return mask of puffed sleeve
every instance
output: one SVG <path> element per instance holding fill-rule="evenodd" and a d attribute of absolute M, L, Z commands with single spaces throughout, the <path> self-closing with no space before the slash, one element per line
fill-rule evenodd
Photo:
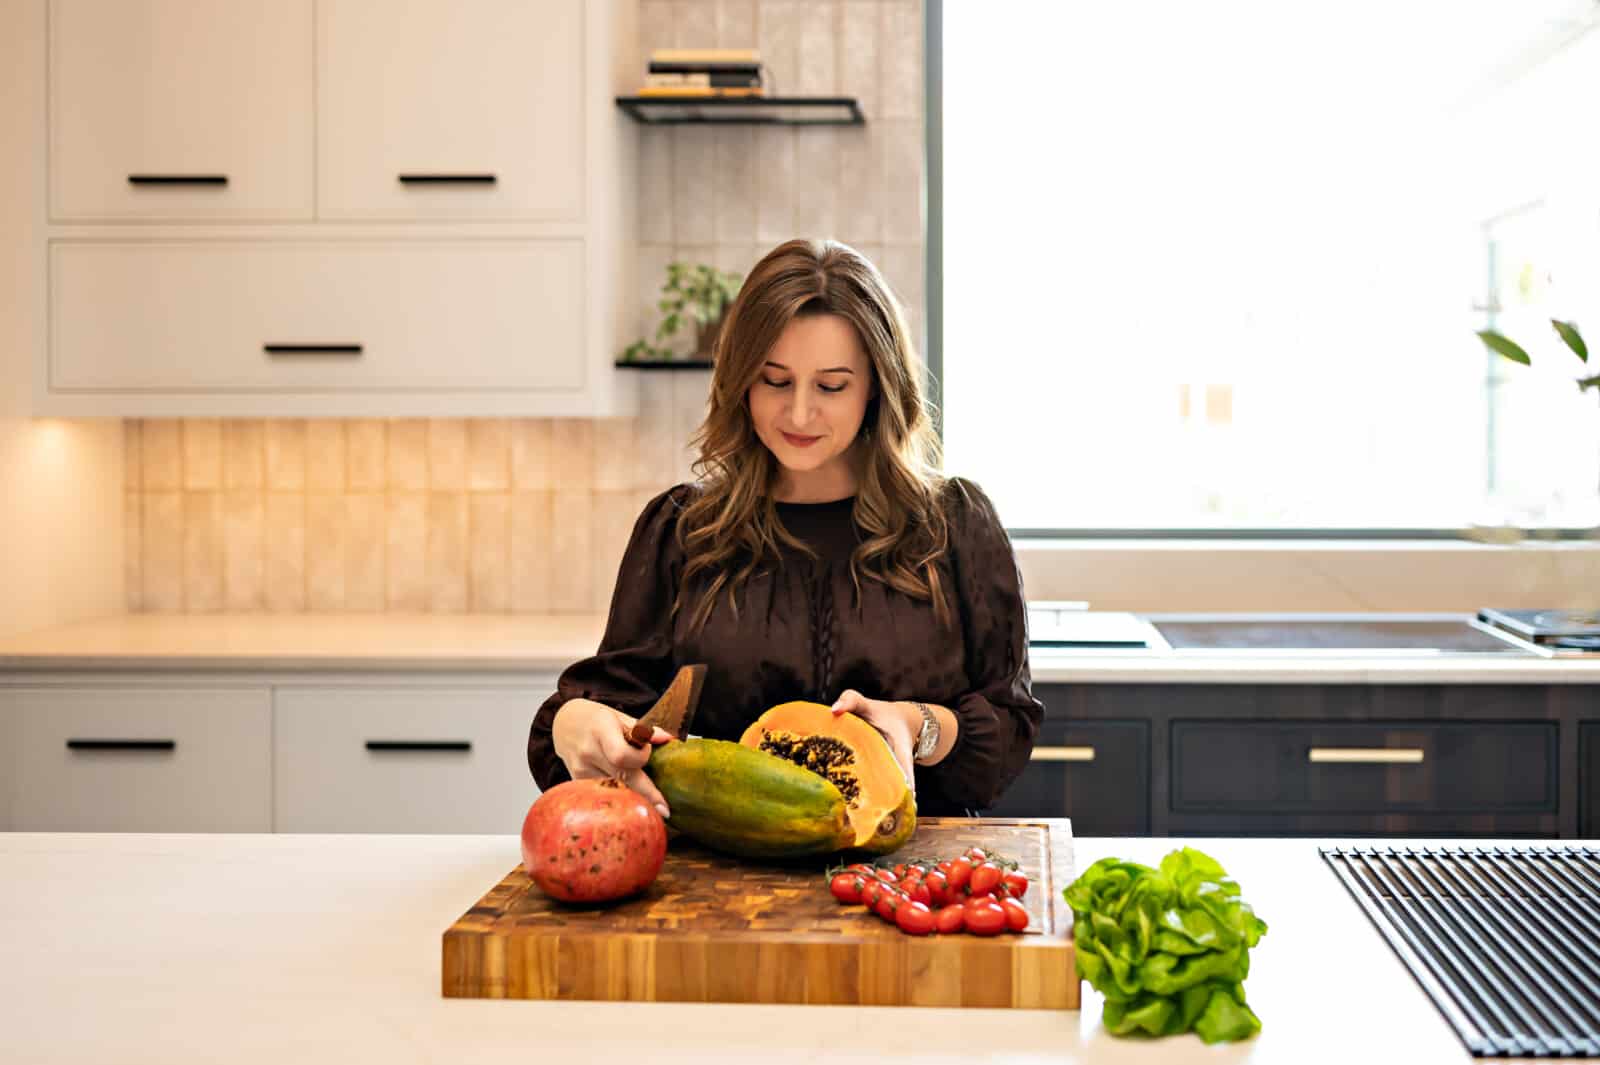
<path fill-rule="evenodd" d="M 951 555 L 969 688 L 948 707 L 960 722 L 956 744 L 939 764 L 918 768 L 919 788 L 929 785 L 950 804 L 975 811 L 991 806 L 1026 768 L 1043 715 L 1043 706 L 1031 693 L 1026 611 L 1021 575 L 1009 540 L 989 499 L 975 483 L 954 477 L 948 482 Z"/>
<path fill-rule="evenodd" d="M 623 556 L 612 597 L 606 627 L 596 654 L 571 664 L 559 678 L 556 692 L 547 698 L 534 717 L 528 741 L 528 763 L 539 788 L 546 789 L 571 778 L 555 750 L 551 730 L 556 713 L 567 700 L 580 697 L 597 701 L 637 717 L 646 711 L 667 687 L 674 673 L 671 609 L 685 560 L 674 536 L 678 518 L 693 489 L 681 484 L 653 498 L 638 516 Z"/>

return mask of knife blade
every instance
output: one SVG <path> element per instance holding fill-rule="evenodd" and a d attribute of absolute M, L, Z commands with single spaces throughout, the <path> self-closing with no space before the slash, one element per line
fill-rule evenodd
<path fill-rule="evenodd" d="M 677 739 L 686 739 L 698 705 L 707 667 L 703 664 L 693 664 L 681 667 L 671 683 L 654 705 L 639 719 L 628 734 L 629 742 L 637 747 L 648 746 L 654 727 L 660 727 Z"/>

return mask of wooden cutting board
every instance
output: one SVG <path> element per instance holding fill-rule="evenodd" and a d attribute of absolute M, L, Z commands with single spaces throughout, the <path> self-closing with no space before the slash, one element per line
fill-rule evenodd
<path fill-rule="evenodd" d="M 1017 860 L 1031 882 L 1023 901 L 1031 915 L 1027 932 L 992 937 L 907 935 L 858 906 L 843 906 L 832 898 L 822 877 L 824 863 L 780 866 L 728 858 L 674 838 L 661 874 L 645 895 L 605 907 L 577 907 L 549 899 L 517 867 L 454 924 L 443 937 L 443 992 L 446 997 L 537 999 L 792 1003 L 1077 1009 L 1080 984 L 1075 974 L 1071 914 L 1061 895 L 1074 876 L 1069 820 L 926 818 L 900 855 L 948 857 L 977 844 Z"/>

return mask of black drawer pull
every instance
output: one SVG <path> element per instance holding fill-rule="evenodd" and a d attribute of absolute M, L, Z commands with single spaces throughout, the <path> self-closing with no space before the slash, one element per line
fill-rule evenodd
<path fill-rule="evenodd" d="M 374 752 L 471 752 L 472 745 L 470 741 L 409 741 L 387 740 L 367 740 L 365 744 L 366 750 Z"/>
<path fill-rule="evenodd" d="M 266 353 L 270 355 L 361 355 L 363 351 L 363 344 L 334 343 L 330 344 L 280 344 L 268 343 L 263 346 Z"/>
<path fill-rule="evenodd" d="M 398 175 L 401 184 L 496 184 L 497 176 L 492 173 L 476 173 L 454 174 L 402 173 Z"/>
<path fill-rule="evenodd" d="M 69 750 L 91 751 L 174 751 L 176 746 L 175 740 L 169 739 L 67 739 L 66 746 Z"/>
<path fill-rule="evenodd" d="M 229 180 L 226 175 L 210 174 L 185 175 L 180 174 L 129 174 L 128 183 L 136 186 L 147 185 L 165 186 L 184 185 L 225 186 Z"/>

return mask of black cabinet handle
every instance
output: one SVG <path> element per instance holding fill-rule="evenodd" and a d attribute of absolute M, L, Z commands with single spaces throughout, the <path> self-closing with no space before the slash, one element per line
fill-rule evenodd
<path fill-rule="evenodd" d="M 411 173 L 402 173 L 397 176 L 402 184 L 496 184 L 497 176 L 491 173 L 442 174 Z"/>
<path fill-rule="evenodd" d="M 366 750 L 374 752 L 471 752 L 472 745 L 470 741 L 407 741 L 385 740 L 367 740 L 365 744 Z"/>
<path fill-rule="evenodd" d="M 67 739 L 66 746 L 69 750 L 92 751 L 174 751 L 176 746 L 175 740 L 169 739 Z"/>
<path fill-rule="evenodd" d="M 285 355 L 360 355 L 364 352 L 362 344 L 335 343 L 323 344 L 283 344 L 267 343 L 262 346 L 267 354 L 276 356 Z"/>
<path fill-rule="evenodd" d="M 129 183 L 136 186 L 145 185 L 187 185 L 226 186 L 229 180 L 226 175 L 210 174 L 131 174 L 127 177 Z"/>

